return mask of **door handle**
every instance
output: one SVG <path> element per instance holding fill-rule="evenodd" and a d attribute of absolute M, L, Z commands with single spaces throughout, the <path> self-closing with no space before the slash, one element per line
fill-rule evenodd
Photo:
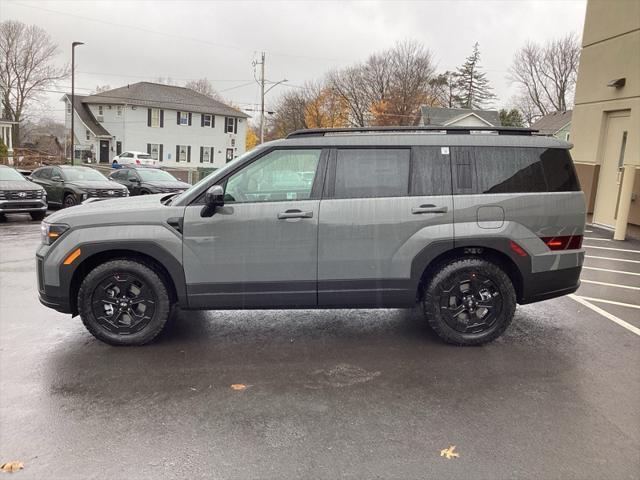
<path fill-rule="evenodd" d="M 418 207 L 413 207 L 411 211 L 413 215 L 414 214 L 437 213 L 448 213 L 448 206 L 438 206 L 431 204 L 424 204 Z"/>
<path fill-rule="evenodd" d="M 308 211 L 304 212 L 296 209 L 297 210 L 286 210 L 288 211 L 278 213 L 277 216 L 278 219 L 285 219 L 306 218 L 313 218 L 313 211 Z"/>

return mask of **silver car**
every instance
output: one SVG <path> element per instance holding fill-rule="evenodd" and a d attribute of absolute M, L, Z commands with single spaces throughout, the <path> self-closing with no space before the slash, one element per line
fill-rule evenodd
<path fill-rule="evenodd" d="M 569 152 L 570 144 L 553 138 L 537 136 L 527 129 L 435 129 L 429 126 L 385 129 L 335 129 L 295 131 L 285 139 L 263 144 L 213 173 L 180 195 L 150 195 L 136 199 L 115 199 L 57 212 L 43 223 L 43 242 L 37 253 L 40 301 L 51 308 L 80 316 L 90 332 L 105 343 L 136 346 L 151 341 L 164 327 L 175 304 L 183 309 L 247 309 L 410 308 L 421 304 L 428 323 L 445 342 L 461 345 L 480 345 L 501 336 L 512 320 L 516 306 L 572 293 L 578 288 L 584 251 L 581 246 L 585 223 L 585 203 Z M 297 172 L 316 172 L 311 182 Z"/>

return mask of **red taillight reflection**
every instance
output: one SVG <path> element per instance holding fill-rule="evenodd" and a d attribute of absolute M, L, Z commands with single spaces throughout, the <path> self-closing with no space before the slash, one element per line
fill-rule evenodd
<path fill-rule="evenodd" d="M 541 240 L 547 245 L 550 250 L 567 250 L 580 249 L 582 244 L 583 236 L 581 235 L 575 235 L 573 236 L 542 237 L 541 236 Z"/>
<path fill-rule="evenodd" d="M 510 248 L 518 255 L 522 257 L 526 257 L 527 255 L 526 251 L 519 245 L 515 242 L 514 241 L 510 241 Z"/>
<path fill-rule="evenodd" d="M 136 164 L 141 164 L 141 163 L 139 159 L 136 159 Z"/>

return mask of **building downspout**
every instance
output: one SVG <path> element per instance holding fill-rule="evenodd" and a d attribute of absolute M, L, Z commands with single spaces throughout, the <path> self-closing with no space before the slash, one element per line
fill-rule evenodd
<path fill-rule="evenodd" d="M 636 169 L 635 165 L 624 165 L 622 184 L 621 187 L 614 233 L 614 240 L 625 240 L 628 222 L 629 214 L 631 206 L 632 196 L 636 174 Z"/>

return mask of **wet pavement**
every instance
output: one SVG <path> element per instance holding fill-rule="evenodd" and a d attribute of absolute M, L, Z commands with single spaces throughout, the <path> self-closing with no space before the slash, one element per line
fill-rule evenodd
<path fill-rule="evenodd" d="M 245 479 L 249 478 L 546 479 L 637 479 L 640 466 L 640 336 L 623 325 L 639 326 L 639 291 L 614 285 L 639 287 L 640 275 L 585 269 L 583 278 L 599 283 L 584 284 L 577 293 L 588 305 L 567 297 L 518 308 L 513 325 L 501 339 L 480 349 L 445 346 L 430 332 L 417 311 L 379 310 L 212 312 L 181 312 L 171 328 L 154 344 L 140 348 L 115 348 L 94 340 L 78 320 L 42 307 L 37 301 L 34 254 L 39 240 L 39 224 L 15 217 L 0 226 L 0 461 L 21 460 L 26 466 L 14 478 L 218 478 Z M 587 240 L 587 267 L 640 273 L 640 252 L 639 242 L 611 242 L 609 233 L 593 229 L 587 235 L 606 240 Z M 441 450 L 454 445 L 459 458 L 441 458 Z M 624 323 L 617 323 L 588 306 L 598 306 Z M 246 384 L 245 390 L 232 390 L 231 384 Z M 601 260 L 595 256 L 630 260 Z"/>

